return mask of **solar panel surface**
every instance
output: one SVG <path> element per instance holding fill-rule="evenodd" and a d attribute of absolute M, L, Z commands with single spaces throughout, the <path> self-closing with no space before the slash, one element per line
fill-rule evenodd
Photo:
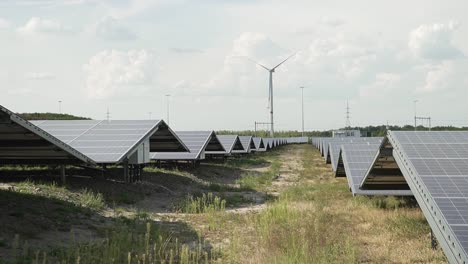
<path fill-rule="evenodd" d="M 329 149 L 328 154 L 330 157 L 330 163 L 331 161 L 333 171 L 336 171 L 337 169 L 341 146 L 344 144 L 363 144 L 361 143 L 379 144 L 383 139 L 383 137 L 361 137 L 357 138 L 347 137 L 349 138 L 344 138 L 341 140 L 334 141 L 330 141 L 328 149 Z"/>
<path fill-rule="evenodd" d="M 162 121 L 156 120 L 117 120 L 113 121 L 85 120 L 48 120 L 44 121 L 37 121 L 31 122 L 61 140 L 98 163 L 118 163 L 149 133 L 157 128 L 158 124 Z"/>
<path fill-rule="evenodd" d="M 265 144 L 262 138 L 260 137 L 254 137 L 253 139 L 255 146 L 256 150 L 259 151 L 265 151 Z"/>
<path fill-rule="evenodd" d="M 6 162 L 26 162 L 30 161 L 39 163 L 49 161 L 56 161 L 60 160 L 64 162 L 74 162 L 73 160 L 94 165 L 94 161 L 85 155 L 70 146 L 58 138 L 38 127 L 31 122 L 20 117 L 16 114 L 0 105 L 0 158 Z"/>
<path fill-rule="evenodd" d="M 391 131 L 388 135 L 389 140 L 394 148 L 393 152 L 395 159 L 403 173 L 427 219 L 450 262 L 468 263 L 468 139 L 468 132 L 463 131 L 451 132 L 446 131 L 442 132 L 431 131 L 409 132 Z"/>
<path fill-rule="evenodd" d="M 226 151 L 222 153 L 228 154 L 231 154 L 233 150 L 243 150 L 243 147 L 237 135 L 217 135 L 218 138 L 220 142 L 223 146 L 225 150 Z M 210 154 L 218 154 L 222 152 L 217 151 L 208 151 L 205 153 Z"/>
<path fill-rule="evenodd" d="M 151 159 L 156 160 L 197 160 L 203 158 L 203 153 L 209 142 L 211 138 L 215 135 L 213 131 L 177 131 L 176 133 L 179 137 L 185 144 L 188 148 L 190 152 L 165 152 L 151 153 Z"/>
<path fill-rule="evenodd" d="M 251 147 L 255 147 L 251 145 L 253 145 L 254 144 L 252 140 L 252 136 L 239 136 L 239 140 L 240 140 L 242 145 L 244 149 L 245 150 L 239 151 L 234 151 L 232 152 L 239 153 L 249 153 L 251 151 Z"/>
<path fill-rule="evenodd" d="M 373 143 L 365 143 L 343 144 L 341 150 L 341 156 L 345 170 L 348 184 L 353 195 L 385 195 L 408 196 L 412 196 L 412 192 L 409 190 L 394 190 L 390 189 L 382 190 L 363 190 L 359 187 L 368 170 L 371 166 L 374 159 L 380 148 L 380 144 L 377 144 Z"/>

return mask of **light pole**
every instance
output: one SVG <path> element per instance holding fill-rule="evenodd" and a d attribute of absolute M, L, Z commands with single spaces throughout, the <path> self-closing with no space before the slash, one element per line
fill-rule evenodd
<path fill-rule="evenodd" d="M 414 100 L 413 103 L 414 101 L 414 131 L 418 130 L 417 129 L 417 104 L 418 100 Z"/>
<path fill-rule="evenodd" d="M 149 120 L 151 120 L 152 112 L 148 112 L 149 116 Z"/>
<path fill-rule="evenodd" d="M 59 114 L 63 113 L 62 112 L 61 107 L 62 101 L 60 100 L 58 101 L 59 107 Z"/>
<path fill-rule="evenodd" d="M 301 91 L 301 95 L 302 107 L 302 137 L 304 137 L 304 101 L 303 97 L 304 93 L 304 86 L 302 86 L 300 87 Z"/>
<path fill-rule="evenodd" d="M 170 121 L 169 106 L 169 99 L 171 95 L 169 94 L 164 95 L 166 96 L 166 104 L 167 110 L 166 108 L 167 112 L 167 123 L 169 126 Z"/>

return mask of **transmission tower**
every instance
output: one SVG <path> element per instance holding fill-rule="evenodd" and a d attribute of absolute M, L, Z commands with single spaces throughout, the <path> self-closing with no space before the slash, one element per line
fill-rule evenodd
<path fill-rule="evenodd" d="M 347 100 L 346 105 L 346 127 L 348 130 L 351 126 L 350 119 L 350 110 L 349 103 Z"/>

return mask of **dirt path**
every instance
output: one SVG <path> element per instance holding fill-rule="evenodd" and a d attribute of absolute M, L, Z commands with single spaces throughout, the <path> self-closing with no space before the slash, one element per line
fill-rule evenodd
<path fill-rule="evenodd" d="M 272 184 L 270 193 L 275 196 L 278 196 L 282 191 L 290 186 L 298 184 L 300 173 L 304 170 L 302 157 L 304 150 L 296 148 L 290 148 L 286 151 L 282 152 L 280 157 L 281 163 L 280 172 L 277 179 L 274 180 Z"/>

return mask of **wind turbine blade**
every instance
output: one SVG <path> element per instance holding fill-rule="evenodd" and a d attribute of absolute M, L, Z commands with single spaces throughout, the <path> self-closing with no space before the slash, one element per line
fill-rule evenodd
<path fill-rule="evenodd" d="M 258 65 L 259 66 L 260 66 L 268 71 L 270 71 L 270 69 L 263 65 L 248 57 L 246 57 L 248 60 Z"/>
<path fill-rule="evenodd" d="M 297 54 L 297 52 L 295 52 L 295 53 L 291 55 L 284 60 L 280 63 L 271 69 L 274 70 L 288 60 Z"/>

